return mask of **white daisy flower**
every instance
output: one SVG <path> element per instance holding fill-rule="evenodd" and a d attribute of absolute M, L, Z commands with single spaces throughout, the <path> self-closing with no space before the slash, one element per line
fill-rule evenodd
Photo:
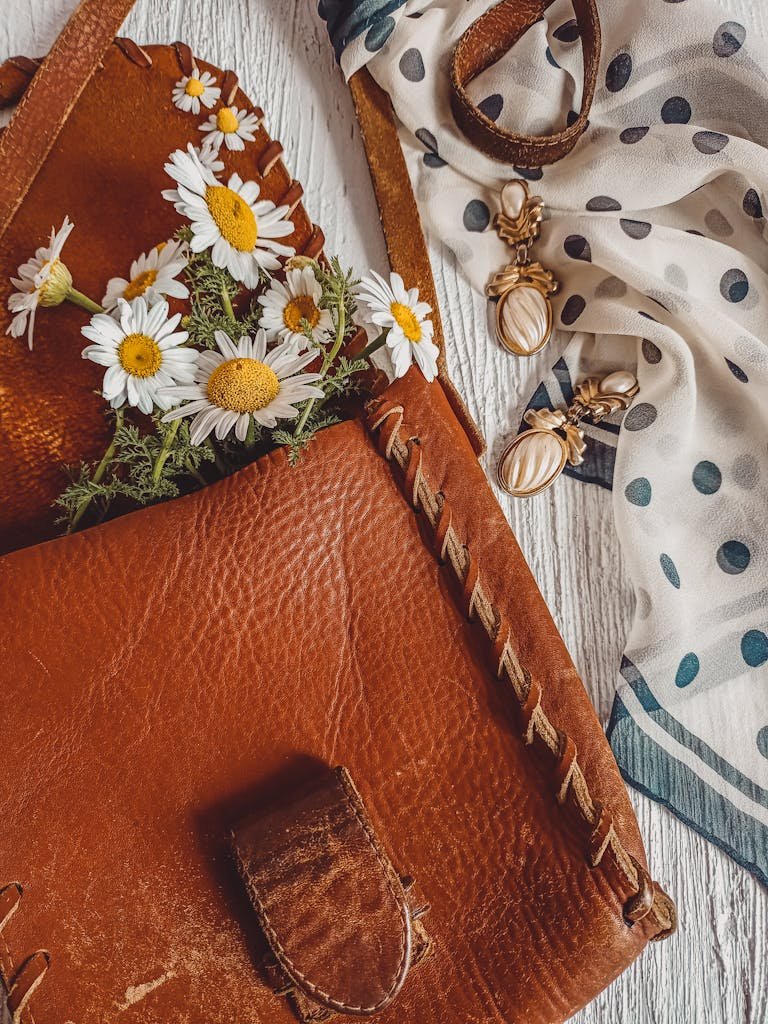
<path fill-rule="evenodd" d="M 190 429 L 190 437 L 193 444 L 200 444 L 213 430 L 220 441 L 234 428 L 236 438 L 241 442 L 246 439 L 251 421 L 269 428 L 274 427 L 278 419 L 293 419 L 297 414 L 296 403 L 313 398 L 323 398 L 324 392 L 312 384 L 321 378 L 317 372 L 300 373 L 317 356 L 314 351 L 298 355 L 289 343 L 281 343 L 267 353 L 266 333 L 260 329 L 253 340 L 244 335 L 236 345 L 225 332 L 217 331 L 215 337 L 219 351 L 205 351 L 199 354 L 194 385 L 182 385 L 167 389 L 167 394 L 173 405 L 188 399 L 188 404 L 175 408 L 162 419 L 166 422 L 188 416 L 194 416 Z"/>
<path fill-rule="evenodd" d="M 163 191 L 164 198 L 174 203 L 176 210 L 191 221 L 193 236 L 190 247 L 194 253 L 210 249 L 214 266 L 227 269 L 234 278 L 252 290 L 259 284 L 259 270 L 272 271 L 281 267 L 277 255 L 286 257 L 293 254 L 293 249 L 276 240 L 293 234 L 294 226 L 285 216 L 289 210 L 287 206 L 276 207 L 271 200 L 258 200 L 259 186 L 253 181 L 244 182 L 236 173 L 231 176 L 227 185 L 223 185 L 201 161 L 190 144 L 186 151 L 176 150 L 165 165 L 166 172 L 177 181 L 177 189 Z"/>
<path fill-rule="evenodd" d="M 18 268 L 19 278 L 11 278 L 11 282 L 17 290 L 8 298 L 8 310 L 14 314 L 6 333 L 19 338 L 27 329 L 28 345 L 32 350 L 35 319 L 38 306 L 50 307 L 59 305 L 66 299 L 72 287 L 72 276 L 60 257 L 64 245 L 74 226 L 67 216 L 58 232 L 52 228 L 49 244 L 36 250 L 35 256 Z"/>
<path fill-rule="evenodd" d="M 313 268 L 310 264 L 304 268 L 287 270 L 284 284 L 275 278 L 271 279 L 270 288 L 259 298 L 264 310 L 258 324 L 265 329 L 269 341 L 280 339 L 291 343 L 297 352 L 305 350 L 310 343 L 300 327 L 303 319 L 311 326 L 315 339 L 321 343 L 326 340 L 333 327 L 330 310 L 318 308 L 323 288 L 315 276 Z"/>
<path fill-rule="evenodd" d="M 185 243 L 175 240 L 160 243 L 148 253 L 141 254 L 131 265 L 129 279 L 117 278 L 110 279 L 102 304 L 107 311 L 113 310 L 117 305 L 118 299 L 122 298 L 129 302 L 142 295 L 151 306 L 165 296 L 181 299 L 187 298 L 189 294 L 187 287 L 176 279 L 185 268 L 188 262 Z"/>
<path fill-rule="evenodd" d="M 407 290 L 399 274 L 391 272 L 389 284 L 373 270 L 370 277 L 363 278 L 356 290 L 356 294 L 369 308 L 372 322 L 388 331 L 386 344 L 390 351 L 396 377 L 402 377 L 415 360 L 427 380 L 432 381 L 437 375 L 437 359 L 439 350 L 432 340 L 434 324 L 427 318 L 432 309 L 428 304 L 419 301 L 418 288 Z"/>
<path fill-rule="evenodd" d="M 243 150 L 246 142 L 253 142 L 255 138 L 255 131 L 259 128 L 260 120 L 255 114 L 248 114 L 246 110 L 241 110 L 234 107 L 225 106 L 210 115 L 206 121 L 200 126 L 200 132 L 209 133 L 205 143 L 210 146 L 217 152 L 223 144 L 230 150 Z"/>
<path fill-rule="evenodd" d="M 202 164 L 205 167 L 214 174 L 217 174 L 224 170 L 224 163 L 219 158 L 218 151 L 211 146 L 206 139 L 201 147 L 193 147 L 198 159 Z"/>
<path fill-rule="evenodd" d="M 150 308 L 142 296 L 129 303 L 122 298 L 118 299 L 119 319 L 105 313 L 95 315 L 80 332 L 92 343 L 83 350 L 82 356 L 107 368 L 103 383 L 103 396 L 116 409 L 127 403 L 148 414 L 156 407 L 166 410 L 172 407 L 172 400 L 159 392 L 161 388 L 169 389 L 173 384 L 192 383 L 198 354 L 196 350 L 182 347 L 188 339 L 188 331 L 175 331 L 181 319 L 181 313 L 168 318 L 168 302 L 160 301 Z"/>
<path fill-rule="evenodd" d="M 174 104 L 184 112 L 191 112 L 196 115 L 200 114 L 201 104 L 209 110 L 220 98 L 221 90 L 216 84 L 216 79 L 211 73 L 206 71 L 201 74 L 197 67 L 193 67 L 191 75 L 182 77 L 176 84 L 173 90 L 172 96 Z"/>

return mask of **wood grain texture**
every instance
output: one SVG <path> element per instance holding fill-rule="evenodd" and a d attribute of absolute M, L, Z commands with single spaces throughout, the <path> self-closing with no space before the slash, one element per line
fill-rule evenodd
<path fill-rule="evenodd" d="M 358 269 L 386 269 L 385 256 L 371 186 L 350 100 L 312 0 L 139 0 L 123 31 L 139 42 L 167 42 L 181 37 L 199 54 L 220 66 L 236 68 L 247 93 L 266 110 L 268 129 L 285 144 L 287 166 L 305 186 L 307 210 L 325 230 L 329 251 L 338 252 Z M 677 899 L 681 917 L 680 933 L 674 939 L 651 947 L 629 971 L 574 1020 L 581 1024 L 762 1024 L 768 1020 L 768 893 L 745 871 L 654 802 L 632 795 L 655 874 Z M 610 710 L 620 656 L 631 618 L 633 601 L 614 531 L 610 494 L 564 478 L 553 491 L 522 503 L 500 496 L 504 508 L 604 723 Z M 431 253 L 446 332 L 450 371 L 490 442 L 485 464 L 490 476 L 507 434 L 513 430 L 542 370 L 554 361 L 558 342 L 530 361 L 512 359 L 490 341 L 485 300 L 471 292 L 448 251 L 432 238 Z M 49 48 L 76 0 L 11 0 L 0 8 L 0 60 L 11 54 L 41 55 Z M 736 5 L 748 24 L 768 16 L 741 0 Z"/>

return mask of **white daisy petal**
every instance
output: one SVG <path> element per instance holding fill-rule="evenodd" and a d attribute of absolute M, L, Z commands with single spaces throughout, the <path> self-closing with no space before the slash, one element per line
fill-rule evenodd
<path fill-rule="evenodd" d="M 396 273 L 391 273 L 389 283 L 376 272 L 372 270 L 370 275 L 362 280 L 356 290 L 357 299 L 368 307 L 368 320 L 378 326 L 389 330 L 386 339 L 396 377 L 404 376 L 414 359 L 428 381 L 434 379 L 437 373 L 437 356 L 439 351 L 432 341 L 434 326 L 429 317 L 431 307 L 419 299 L 418 288 L 406 289 L 403 279 Z"/>
<path fill-rule="evenodd" d="M 13 337 L 20 337 L 26 329 L 29 348 L 33 349 L 33 341 L 36 309 L 41 302 L 48 306 L 58 305 L 66 299 L 68 291 L 72 284 L 71 274 L 60 258 L 64 246 L 75 225 L 66 217 L 58 230 L 52 227 L 48 246 L 38 247 L 33 258 L 18 267 L 18 277 L 11 277 L 11 283 L 16 291 L 9 296 L 7 305 L 10 312 L 15 314 L 6 332 Z"/>

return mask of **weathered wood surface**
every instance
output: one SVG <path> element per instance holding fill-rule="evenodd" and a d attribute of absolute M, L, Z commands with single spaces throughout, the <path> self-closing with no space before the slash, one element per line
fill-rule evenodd
<path fill-rule="evenodd" d="M 284 143 L 288 166 L 305 187 L 307 208 L 326 233 L 329 251 L 338 252 L 358 269 L 385 268 L 386 261 L 369 178 L 350 100 L 311 0 L 139 0 L 123 31 L 139 42 L 187 41 L 195 52 L 221 66 L 237 69 L 246 92 L 266 109 L 270 131 Z M 580 1024 L 761 1024 L 768 1020 L 768 894 L 744 871 L 657 804 L 632 793 L 654 872 L 677 898 L 681 913 L 681 930 L 675 939 L 655 946 L 575 1020 Z M 522 503 L 502 498 L 503 506 L 604 723 L 609 713 L 617 667 L 632 613 L 632 596 L 622 564 L 612 520 L 610 494 L 566 479 L 550 493 Z M 449 253 L 434 238 L 430 247 L 447 333 L 450 370 L 490 442 L 486 465 L 490 473 L 505 436 L 514 427 L 542 368 L 553 361 L 553 348 L 526 362 L 510 358 L 487 340 L 485 302 L 470 291 Z M 0 7 L 0 60 L 12 54 L 40 55 L 47 51 L 76 0 L 9 0 Z M 739 12 L 750 22 L 768 19 L 768 13 L 744 1 Z"/>

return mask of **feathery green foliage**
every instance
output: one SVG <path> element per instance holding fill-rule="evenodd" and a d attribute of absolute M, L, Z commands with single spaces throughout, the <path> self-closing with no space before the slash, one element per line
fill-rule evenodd
<path fill-rule="evenodd" d="M 309 400 L 300 408 L 295 421 L 283 421 L 272 431 L 252 423 L 246 442 L 238 442 L 232 433 L 222 441 L 211 436 L 201 445 L 192 445 L 188 421 L 162 422 L 163 411 L 156 411 L 150 419 L 127 407 L 107 412 L 114 424 L 112 440 L 101 461 L 69 470 L 70 482 L 55 504 L 63 511 L 59 522 L 66 524 L 69 533 L 83 523 L 99 522 L 113 511 L 149 505 L 198 488 L 238 470 L 274 447 L 286 446 L 289 463 L 295 465 L 318 431 L 342 421 L 343 403 L 360 391 L 360 374 L 370 366 L 366 358 L 348 358 L 340 353 L 346 339 L 356 330 L 353 319 L 356 307 L 353 289 L 357 282 L 335 257 L 326 265 L 310 262 L 323 291 L 318 305 L 330 312 L 334 336 L 323 344 L 314 336 L 311 325 L 303 320 L 301 326 L 309 347 L 318 349 L 323 397 Z M 250 294 L 244 304 L 241 287 L 226 270 L 214 266 L 209 252 L 190 253 L 185 275 L 190 294 L 189 309 L 181 323 L 189 333 L 189 346 L 199 349 L 214 349 L 216 331 L 223 331 L 234 340 L 257 332 L 261 309 L 256 297 Z M 180 241 L 191 242 L 191 231 L 187 226 L 176 233 Z M 270 279 L 264 273 L 262 284 Z"/>

